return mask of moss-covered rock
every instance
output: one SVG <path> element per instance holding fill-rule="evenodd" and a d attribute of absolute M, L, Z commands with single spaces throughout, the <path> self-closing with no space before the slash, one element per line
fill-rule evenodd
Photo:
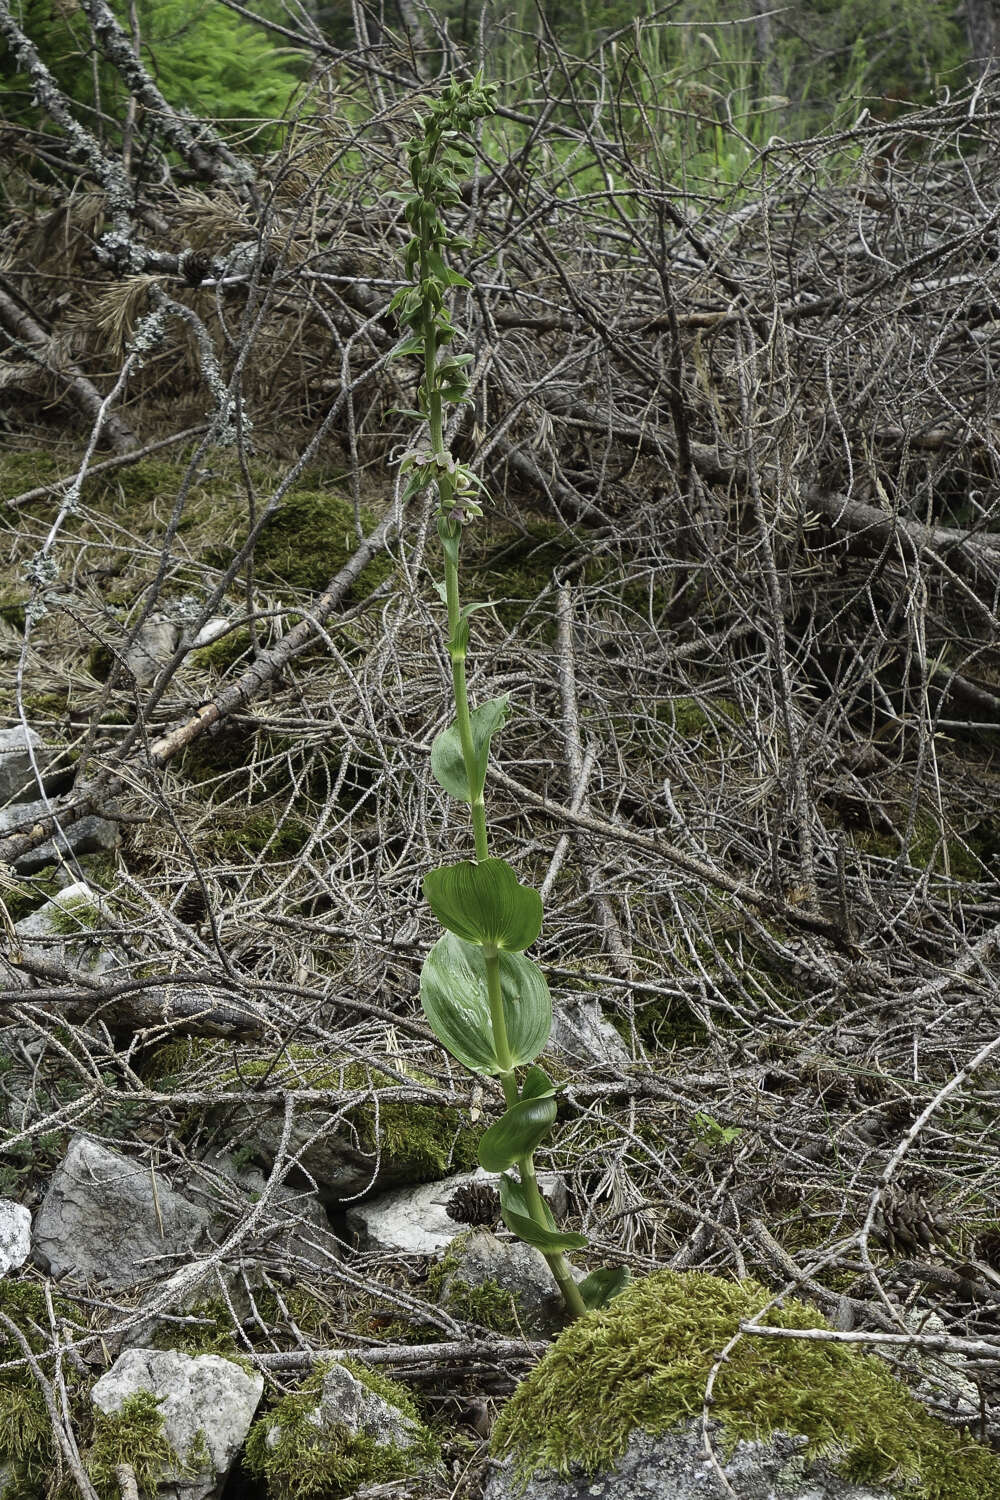
<path fill-rule="evenodd" d="M 76 937 L 86 931 L 99 929 L 107 925 L 107 915 L 102 911 L 99 899 L 84 882 L 79 882 L 71 887 L 58 891 L 52 900 L 48 919 L 52 932 Z"/>
<path fill-rule="evenodd" d="M 739 721 L 741 716 L 737 707 L 731 700 L 717 697 L 701 699 L 685 695 L 670 698 L 655 706 L 654 714 L 657 720 L 670 726 L 683 739 L 695 739 L 713 731 L 719 732 L 720 726 Z"/>
<path fill-rule="evenodd" d="M 957 880 L 984 879 L 985 872 L 979 854 L 980 839 L 977 832 L 964 839 L 944 835 L 939 818 L 934 814 L 923 811 L 917 814 L 907 852 L 907 861 L 913 868 Z M 853 830 L 853 839 L 856 846 L 867 854 L 886 859 L 897 859 L 900 854 L 900 841 L 895 835 L 886 831 Z M 986 823 L 984 841 L 989 849 L 992 840 L 992 827 Z"/>
<path fill-rule="evenodd" d="M 473 529 L 464 551 L 463 567 L 467 577 L 466 587 L 470 597 L 493 600 L 497 616 L 507 628 L 516 627 L 542 590 L 551 583 L 556 570 L 567 566 L 579 549 L 579 538 L 563 525 L 539 518 L 529 518 L 515 530 L 491 518 L 491 525 L 479 532 Z"/>
<path fill-rule="evenodd" d="M 189 658 L 191 664 L 220 676 L 224 675 L 247 656 L 252 646 L 250 627 L 244 626 L 230 630 L 214 641 L 191 652 Z"/>
<path fill-rule="evenodd" d="M 174 1044 L 161 1049 L 147 1067 L 148 1076 L 183 1087 L 194 1086 L 227 1089 L 265 1079 L 269 1088 L 329 1089 L 339 1094 L 357 1092 L 357 1104 L 336 1105 L 337 1120 L 328 1133 L 315 1135 L 322 1120 L 316 1107 L 300 1107 L 290 1144 L 329 1202 L 352 1196 L 372 1186 L 377 1163 L 379 1188 L 435 1179 L 476 1166 L 479 1132 L 458 1109 L 382 1096 L 403 1087 L 400 1078 L 378 1068 L 323 1054 L 320 1049 L 296 1044 L 287 1048 L 281 1059 L 207 1040 Z M 226 1110 L 226 1133 L 246 1137 L 254 1161 L 269 1169 L 282 1132 L 282 1111 L 238 1106 Z M 393 1066 L 417 1085 L 429 1082 L 424 1076 L 393 1059 Z"/>
<path fill-rule="evenodd" d="M 406 1389 L 351 1360 L 338 1367 L 330 1363 L 317 1369 L 297 1391 L 283 1398 L 273 1410 L 254 1424 L 247 1441 L 243 1464 L 250 1474 L 265 1480 L 270 1500 L 336 1500 L 362 1487 L 417 1475 L 439 1462 L 440 1448 L 432 1433 L 420 1422 L 414 1402 Z M 364 1389 L 353 1420 L 336 1420 L 340 1402 L 330 1400 L 329 1376 L 343 1377 L 345 1370 Z"/>
<path fill-rule="evenodd" d="M 269 810 L 250 811 L 243 808 L 226 809 L 219 814 L 206 841 L 206 848 L 217 857 L 238 865 L 266 853 L 270 860 L 289 860 L 300 852 L 308 840 L 309 830 L 305 822 L 298 817 L 281 815 Z"/>
<path fill-rule="evenodd" d="M 504 1335 L 520 1336 L 522 1331 L 516 1295 L 509 1287 L 503 1287 L 496 1278 L 478 1276 L 474 1267 L 470 1270 L 468 1263 L 469 1242 L 476 1239 L 475 1233 L 456 1236 L 441 1259 L 428 1271 L 427 1290 L 457 1318 L 478 1323 Z"/>
<path fill-rule="evenodd" d="M 92 1444 L 84 1456 L 88 1473 L 101 1500 L 115 1500 L 122 1490 L 115 1471 L 119 1464 L 128 1464 L 134 1472 L 140 1494 L 153 1494 L 161 1478 L 169 1472 L 175 1475 L 191 1475 L 196 1467 L 184 1463 L 165 1434 L 165 1423 L 158 1399 L 150 1391 L 139 1391 L 127 1399 L 116 1412 L 96 1412 Z"/>
<path fill-rule="evenodd" d="M 125 1350 L 89 1391 L 93 1414 L 93 1432 L 87 1462 L 99 1494 L 111 1500 L 120 1492 L 114 1469 L 124 1461 L 134 1469 L 141 1495 L 174 1494 L 194 1500 L 219 1492 L 246 1438 L 263 1393 L 265 1379 L 258 1373 L 218 1355 L 193 1356 L 177 1352 L 135 1347 Z"/>
<path fill-rule="evenodd" d="M 703 1273 L 661 1272 L 633 1284 L 608 1309 L 585 1316 L 570 1326 L 511 1398 L 493 1430 L 493 1452 L 512 1456 L 521 1477 L 540 1471 L 568 1472 L 574 1463 L 591 1473 L 609 1469 L 625 1451 L 633 1430 L 664 1434 L 700 1414 L 710 1370 L 742 1322 L 760 1312 L 771 1294 L 752 1279 L 737 1284 Z M 808 1438 L 807 1454 L 827 1458 L 844 1477 L 859 1482 L 890 1483 L 916 1500 L 996 1500 L 1000 1495 L 1000 1460 L 993 1452 L 930 1416 L 882 1362 L 851 1346 L 829 1341 L 746 1336 L 732 1349 L 718 1373 L 713 1390 L 712 1416 L 729 1442 L 785 1431 Z M 804 1330 L 830 1327 L 809 1305 L 790 1299 L 764 1316 L 764 1324 Z"/>
<path fill-rule="evenodd" d="M 52 1426 L 41 1390 L 23 1364 L 16 1363 L 24 1358 L 24 1349 L 5 1324 L 0 1324 L 0 1364 L 7 1367 L 0 1370 L 0 1473 L 4 1476 L 0 1486 L 5 1500 L 32 1500 L 45 1492 L 56 1462 Z M 43 1283 L 30 1276 L 22 1278 L 0 1277 L 0 1313 L 18 1328 L 34 1354 L 41 1354 L 47 1345 L 50 1322 Z M 52 1298 L 52 1308 L 58 1318 L 66 1318 L 74 1311 L 70 1303 L 58 1296 Z"/>

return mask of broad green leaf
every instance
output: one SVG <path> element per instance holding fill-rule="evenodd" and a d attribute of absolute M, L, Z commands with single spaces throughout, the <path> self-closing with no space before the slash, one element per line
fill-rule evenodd
<path fill-rule="evenodd" d="M 501 1214 L 505 1225 L 522 1240 L 545 1253 L 551 1254 L 584 1248 L 588 1242 L 587 1237 L 581 1234 L 555 1230 L 550 1210 L 546 1209 L 547 1227 L 542 1227 L 530 1217 L 522 1185 L 505 1173 L 500 1177 Z"/>
<path fill-rule="evenodd" d="M 628 1267 L 599 1268 L 591 1273 L 577 1286 L 588 1310 L 595 1310 L 605 1306 L 626 1289 L 631 1280 L 631 1275 Z"/>
<path fill-rule="evenodd" d="M 523 1157 L 529 1155 L 548 1131 L 556 1119 L 557 1109 L 555 1098 L 551 1094 L 547 1097 L 529 1097 L 514 1104 L 503 1117 L 484 1132 L 479 1145 L 479 1160 L 482 1167 L 489 1172 L 503 1172 Z"/>
<path fill-rule="evenodd" d="M 554 1095 L 557 1091 L 556 1086 L 548 1077 L 544 1070 L 536 1066 L 531 1066 L 526 1073 L 520 1089 L 520 1101 L 545 1098 Z"/>
<path fill-rule="evenodd" d="M 501 1177 L 499 1185 L 502 1207 L 527 1217 L 531 1216 L 526 1191 L 522 1183 L 505 1172 Z M 556 1230 L 556 1223 L 548 1204 L 543 1196 L 542 1209 L 546 1227 L 552 1230 Z"/>
<path fill-rule="evenodd" d="M 459 1061 L 476 1072 L 492 1075 L 502 1072 L 495 1055 L 487 987 L 485 959 L 481 949 L 447 932 L 433 947 L 423 965 L 420 981 L 421 1004 L 431 1029 L 448 1051 Z M 520 953 L 500 953 L 499 958 L 501 992 L 512 1067 L 530 1063 L 546 1046 L 552 1022 L 551 1000 L 544 976 L 538 966 Z"/>
<path fill-rule="evenodd" d="M 537 890 L 519 883 L 513 869 L 502 859 L 488 858 L 479 862 L 464 861 L 430 871 L 423 881 L 424 895 L 441 924 L 467 941 L 484 945 L 489 944 L 501 950 L 521 951 L 535 941 L 541 929 L 543 904 Z"/>
<path fill-rule="evenodd" d="M 504 726 L 510 696 L 506 695 L 489 701 L 470 711 L 470 724 L 475 761 L 474 784 L 470 790 L 457 723 L 453 724 L 436 737 L 431 751 L 431 769 L 439 784 L 451 795 L 461 801 L 470 802 L 482 792 L 485 780 L 491 735 Z"/>
<path fill-rule="evenodd" d="M 442 280 L 446 277 L 448 270 L 439 252 L 436 249 L 432 248 L 427 251 L 427 263 L 432 275 Z"/>
<path fill-rule="evenodd" d="M 582 1249 L 588 1244 L 587 1237 L 581 1234 L 541 1228 L 533 1219 L 510 1210 L 502 1211 L 502 1219 L 508 1229 L 526 1243 L 547 1254 L 553 1254 Z"/>
<path fill-rule="evenodd" d="M 470 379 L 462 356 L 449 356 L 439 364 L 436 371 L 436 379 L 439 387 L 456 385 L 467 386 Z"/>

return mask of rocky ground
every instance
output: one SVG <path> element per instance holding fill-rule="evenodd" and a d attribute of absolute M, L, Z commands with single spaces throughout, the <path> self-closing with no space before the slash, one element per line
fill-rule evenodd
<path fill-rule="evenodd" d="M 401 500 L 398 460 L 419 439 L 418 370 L 388 306 L 405 273 L 399 202 L 415 91 L 367 54 L 328 73 L 329 92 L 266 161 L 202 147 L 181 118 L 170 151 L 146 141 L 141 215 L 107 229 L 116 164 L 91 153 L 87 193 L 61 129 L 21 139 L 36 167 L 0 162 L 13 210 L 4 230 L 1 489 L 0 867 L 4 945 L 0 993 L 0 1482 L 5 1500 L 47 1497 L 498 1500 L 535 1468 L 538 1497 L 700 1495 L 977 1500 L 1000 1494 L 997 951 L 1000 508 L 995 231 L 1000 96 L 994 83 L 842 133 L 743 152 L 738 179 L 676 180 L 635 104 L 596 117 L 568 97 L 539 106 L 539 138 L 514 111 L 494 121 L 452 214 L 468 234 L 469 288 L 455 291 L 456 340 L 473 355 L 471 401 L 454 416 L 454 448 L 486 484 L 486 515 L 462 541 L 473 702 L 511 695 L 487 779 L 492 847 L 543 893 L 546 919 L 534 950 L 555 1002 L 544 1067 L 560 1086 L 558 1119 L 538 1158 L 555 1216 L 588 1239 L 576 1268 L 628 1269 L 633 1283 L 611 1307 L 564 1331 L 544 1265 L 502 1229 L 477 1142 L 504 1107 L 497 1086 L 454 1065 L 424 1022 L 417 985 L 435 930 L 420 888 L 427 869 L 470 852 L 468 821 L 430 776 L 430 745 L 452 716 L 431 504 Z"/>

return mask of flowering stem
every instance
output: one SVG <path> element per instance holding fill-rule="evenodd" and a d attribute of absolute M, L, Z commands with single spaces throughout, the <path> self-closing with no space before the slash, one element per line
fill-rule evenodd
<path fill-rule="evenodd" d="M 460 523 L 453 521 L 453 546 L 445 545 L 445 578 L 449 631 L 449 646 L 456 711 L 456 718 L 466 770 L 471 787 L 475 788 L 474 771 L 474 753 L 471 729 L 465 664 L 466 648 L 462 637 L 457 554 L 460 541 Z M 470 806 L 477 861 L 488 858 L 488 835 L 483 792 L 475 789 Z M 443 505 L 446 481 L 443 476 L 440 485 Z"/>
<path fill-rule="evenodd" d="M 459 583 L 458 557 L 461 539 L 461 523 L 456 519 L 446 519 L 440 525 L 445 558 L 445 587 L 448 616 L 449 653 L 451 664 L 457 724 L 469 786 L 477 787 L 465 665 L 467 653 L 463 635 Z M 508 1109 L 518 1102 L 518 1089 L 512 1066 L 501 987 L 499 955 L 495 947 L 486 944 L 483 949 L 491 1023 L 496 1057 L 503 1070 L 499 1076 Z M 425 328 L 425 378 L 432 452 L 444 458 L 448 457 L 442 440 L 442 403 L 437 381 L 436 358 L 428 360 L 435 347 L 426 319 Z M 563 1253 L 544 1254 L 569 1312 L 578 1317 L 587 1310 Z M 546 1218 L 532 1153 L 525 1154 L 517 1162 L 531 1218 L 541 1227 L 546 1228 Z M 488 834 L 483 793 L 476 789 L 470 803 L 477 862 L 488 858 Z M 439 513 L 447 518 L 452 508 L 453 490 L 451 475 L 441 468 L 438 479 Z"/>
<path fill-rule="evenodd" d="M 468 466 L 456 461 L 445 444 L 444 413 L 448 404 L 468 400 L 470 353 L 455 354 L 448 346 L 456 336 L 446 305 L 450 287 L 470 284 L 446 264 L 446 252 L 461 243 L 450 230 L 442 209 L 459 204 L 458 177 L 472 151 L 459 138 L 471 123 L 492 111 L 492 90 L 478 77 L 467 83 L 453 81 L 431 105 L 408 149 L 414 193 L 406 201 L 405 216 L 414 233 L 406 251 L 407 284 L 391 302 L 411 336 L 401 344 L 399 354 L 423 356 L 420 410 L 427 423 L 429 450 L 414 450 L 404 459 L 405 498 L 433 485 L 437 491 L 437 530 L 444 554 L 444 585 L 437 585 L 448 610 L 448 641 L 455 706 L 455 722 L 436 739 L 430 765 L 447 792 L 469 804 L 476 859 L 431 872 L 424 881 L 424 892 L 448 933 L 435 945 L 421 972 L 421 997 L 435 1034 L 470 1067 L 500 1079 L 508 1112 L 482 1138 L 479 1160 L 491 1170 L 500 1170 L 502 1216 L 513 1231 L 542 1251 L 573 1317 L 588 1309 L 561 1249 L 585 1246 L 584 1236 L 558 1233 L 538 1186 L 533 1151 L 539 1140 L 537 1107 L 543 1106 L 542 1128 L 555 1119 L 555 1086 L 540 1068 L 531 1066 L 521 1091 L 514 1069 L 541 1053 L 551 1024 L 551 1001 L 540 969 L 523 955 L 541 927 L 541 900 L 504 861 L 490 857 L 484 793 L 485 767 L 491 734 L 504 723 L 507 696 L 470 710 L 466 665 L 471 607 L 461 605 L 458 559 L 464 525 L 483 512 L 476 502 L 481 485 Z M 481 955 L 476 1036 L 472 1037 L 457 965 L 451 933 Z M 465 896 L 455 897 L 454 877 L 469 886 Z M 501 950 L 509 952 L 501 970 Z M 506 1170 L 516 1165 L 517 1180 Z M 524 1049 L 530 1036 L 534 1051 Z"/>

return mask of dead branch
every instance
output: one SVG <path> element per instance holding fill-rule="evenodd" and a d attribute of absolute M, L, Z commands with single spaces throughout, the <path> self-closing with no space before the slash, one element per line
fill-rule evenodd
<path fill-rule="evenodd" d="M 82 414 L 92 422 L 98 420 L 103 400 L 93 384 L 72 361 L 56 353 L 50 337 L 26 307 L 0 288 L 0 320 L 9 336 L 25 347 L 61 385 L 65 386 L 72 402 Z M 129 454 L 139 446 L 137 437 L 124 419 L 109 413 L 102 420 L 102 434 L 118 454 Z"/>

